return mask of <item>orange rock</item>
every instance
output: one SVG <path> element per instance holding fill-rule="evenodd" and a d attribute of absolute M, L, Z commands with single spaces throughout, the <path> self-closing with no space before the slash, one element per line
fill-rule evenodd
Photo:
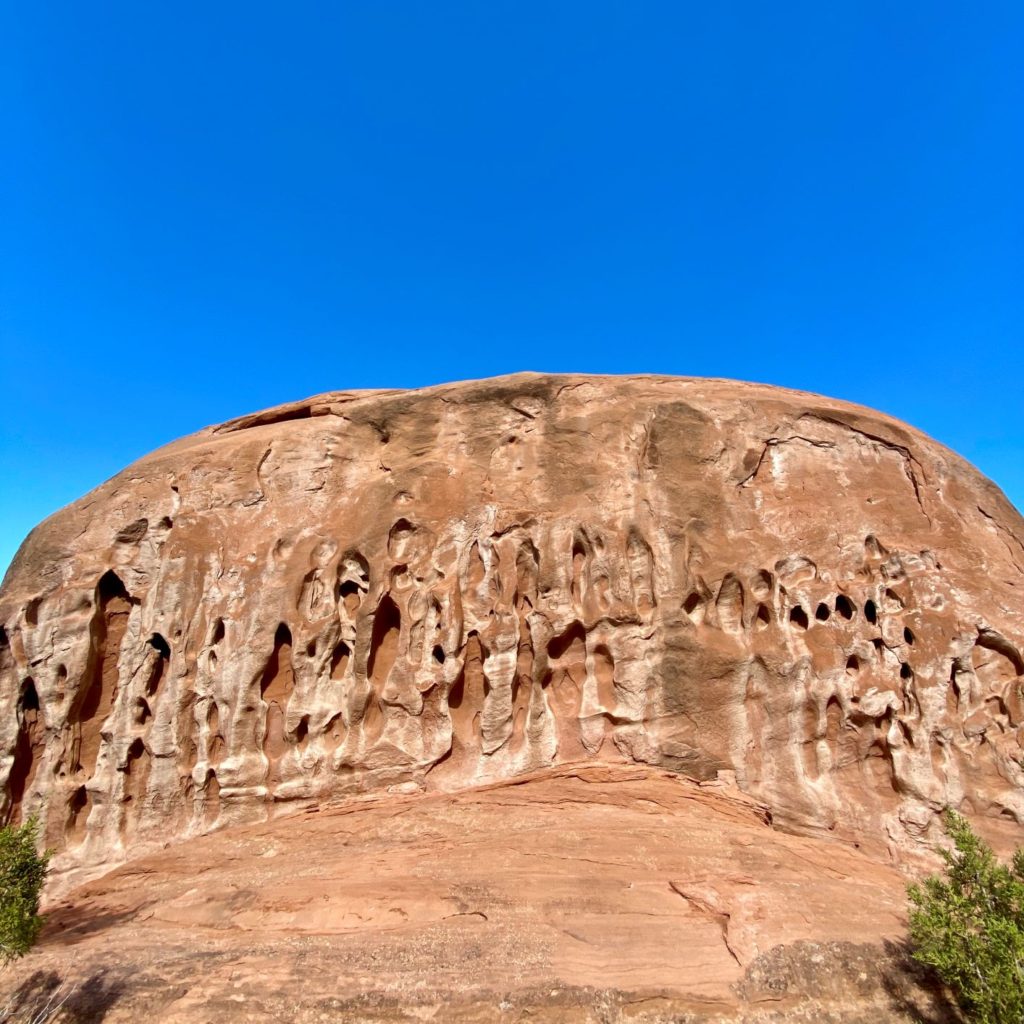
<path fill-rule="evenodd" d="M 697 379 L 520 376 L 410 391 L 334 393 L 211 427 L 148 456 L 34 529 L 3 582 L 0 741 L 7 813 L 39 811 L 60 872 L 95 872 L 154 845 L 272 816 L 278 809 L 389 789 L 458 790 L 569 761 L 648 763 L 706 781 L 725 771 L 789 830 L 842 836 L 902 860 L 936 840 L 935 812 L 950 805 L 1007 828 L 1024 822 L 1024 775 L 1021 768 L 1024 523 L 998 490 L 950 451 L 887 417 L 843 403 L 763 386 Z"/>
<path fill-rule="evenodd" d="M 725 785 L 705 786 L 651 766 L 585 764 L 556 767 L 460 793 L 382 794 L 254 825 L 231 828 L 133 860 L 48 907 L 48 924 L 36 951 L 0 978 L 0 989 L 21 1001 L 68 976 L 79 985 L 67 1018 L 119 1024 L 148 1018 L 166 1024 L 258 1021 L 319 1022 L 504 1021 L 664 1024 L 668 1021 L 830 1021 L 851 1024 L 947 1020 L 898 955 L 905 900 L 900 872 L 833 838 L 798 837 L 771 828 L 764 808 Z"/>

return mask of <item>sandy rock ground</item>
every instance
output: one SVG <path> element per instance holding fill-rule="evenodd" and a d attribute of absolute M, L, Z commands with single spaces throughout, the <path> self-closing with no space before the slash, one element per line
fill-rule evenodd
<path fill-rule="evenodd" d="M 661 1022 L 953 1020 L 904 962 L 899 943 L 904 933 L 905 878 L 892 867 L 839 840 L 793 836 L 771 827 L 765 809 L 726 785 L 696 783 L 650 766 L 567 765 L 464 793 L 366 798 L 202 837 L 132 862 L 50 904 L 48 925 L 38 949 L 5 973 L 1 983 L 16 1020 L 26 1020 L 64 978 L 77 985 L 57 1019 L 70 1022 L 153 1020 L 166 1022 L 481 1021 Z"/>

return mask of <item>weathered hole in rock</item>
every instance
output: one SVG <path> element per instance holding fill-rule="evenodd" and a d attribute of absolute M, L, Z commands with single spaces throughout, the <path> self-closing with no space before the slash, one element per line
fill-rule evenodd
<path fill-rule="evenodd" d="M 846 662 L 846 671 L 848 675 L 854 676 L 859 673 L 861 666 L 860 658 L 856 655 L 850 655 Z"/>
<path fill-rule="evenodd" d="M 898 727 L 905 743 L 912 748 L 916 746 L 914 736 L 907 722 L 900 720 L 898 722 Z"/>
<path fill-rule="evenodd" d="M 85 786 L 83 785 L 75 789 L 69 798 L 68 805 L 66 833 L 70 845 L 79 844 L 84 838 L 88 819 L 92 806 L 92 800 Z"/>
<path fill-rule="evenodd" d="M 464 650 L 462 670 L 449 690 L 448 705 L 452 723 L 453 739 L 468 747 L 474 738 L 479 738 L 478 717 L 484 705 L 486 684 L 486 679 L 483 667 L 484 653 L 478 634 L 474 631 L 468 636 Z"/>
<path fill-rule="evenodd" d="M 654 559 L 651 547 L 636 528 L 630 528 L 626 548 L 631 581 L 636 608 L 641 615 L 645 615 L 652 611 L 656 604 L 652 579 Z"/>
<path fill-rule="evenodd" d="M 158 633 L 153 633 L 148 642 L 149 644 L 160 656 L 154 660 L 149 680 L 146 685 L 146 696 L 153 696 L 157 694 L 166 670 L 170 656 L 170 647 L 166 640 Z"/>
<path fill-rule="evenodd" d="M 474 591 L 478 590 L 485 578 L 486 574 L 486 566 L 480 551 L 479 543 L 475 542 L 470 547 L 467 581 L 468 590 Z"/>
<path fill-rule="evenodd" d="M 742 628 L 744 603 L 744 595 L 742 586 L 738 578 L 731 574 L 725 577 L 721 585 L 716 603 L 716 608 L 720 626 L 728 632 L 739 633 Z"/>
<path fill-rule="evenodd" d="M 814 700 L 809 700 L 804 704 L 803 713 L 803 735 L 801 748 L 804 770 L 810 778 L 815 779 L 820 773 L 820 766 L 816 749 L 816 745 L 819 734 L 819 719 L 818 708 Z"/>
<path fill-rule="evenodd" d="M 792 625 L 801 630 L 806 630 L 809 625 L 809 620 L 806 612 L 801 606 L 797 605 L 791 609 L 789 616 L 789 620 Z"/>
<path fill-rule="evenodd" d="M 771 594 L 774 584 L 774 577 L 772 573 L 762 569 L 755 574 L 751 582 L 751 592 L 758 600 L 767 600 Z"/>
<path fill-rule="evenodd" d="M 416 533 L 416 527 L 404 517 L 395 522 L 389 533 L 388 540 L 388 551 L 393 559 L 404 560 L 406 556 L 406 550 L 409 542 Z"/>
<path fill-rule="evenodd" d="M 572 575 L 570 589 L 572 599 L 578 605 L 582 604 L 584 584 L 584 576 L 586 568 L 587 558 L 585 541 L 578 533 L 573 540 L 571 551 Z"/>
<path fill-rule="evenodd" d="M 877 608 L 875 602 L 869 599 L 865 604 L 864 609 L 865 619 L 872 624 L 877 624 Z"/>
<path fill-rule="evenodd" d="M 332 751 L 337 749 L 340 745 L 345 735 L 346 729 L 342 714 L 340 712 L 330 718 L 325 727 L 323 732 L 324 740 L 328 750 Z"/>
<path fill-rule="evenodd" d="M 880 560 L 888 556 L 889 552 L 877 539 L 873 534 L 869 534 L 865 539 L 865 552 L 868 557 L 875 560 Z"/>
<path fill-rule="evenodd" d="M 1019 676 L 1024 675 L 1024 659 L 1019 650 L 1004 637 L 990 629 L 981 629 L 971 653 L 971 660 L 978 678 L 987 686 L 1002 685 Z"/>
<path fill-rule="evenodd" d="M 294 675 L 291 658 L 292 636 L 289 627 L 282 623 L 277 628 L 275 632 L 273 648 L 263 671 L 260 682 L 260 695 L 268 704 L 275 701 L 279 703 L 286 702 L 294 687 Z"/>
<path fill-rule="evenodd" d="M 207 714 L 206 744 L 207 760 L 215 768 L 223 758 L 225 750 L 225 742 L 220 729 L 220 718 L 219 709 L 216 701 L 211 700 Z"/>
<path fill-rule="evenodd" d="M 912 646 L 915 641 L 915 637 L 913 631 L 908 627 L 904 627 L 903 634 L 904 640 L 907 644 Z"/>
<path fill-rule="evenodd" d="M 340 584 L 338 589 L 340 598 L 343 605 L 351 617 L 357 612 L 361 599 L 361 591 L 357 583 L 350 580 L 346 580 Z"/>
<path fill-rule="evenodd" d="M 286 709 L 294 687 L 294 671 L 292 661 L 292 636 L 287 626 L 281 623 L 275 633 L 273 649 L 264 669 L 260 682 L 260 693 L 267 707 L 264 727 L 263 752 L 268 762 L 268 785 L 272 788 L 278 781 L 277 765 L 286 748 L 284 730 Z"/>
<path fill-rule="evenodd" d="M 542 687 L 548 692 L 548 702 L 555 719 L 559 757 L 566 759 L 583 755 L 579 727 L 579 717 L 582 701 L 582 692 L 586 677 L 586 634 L 582 623 L 576 621 L 561 634 L 551 639 L 548 645 L 549 667 L 542 681 Z"/>
<path fill-rule="evenodd" d="M 825 622 L 829 620 L 831 614 L 831 610 L 826 603 L 822 602 L 817 605 L 815 613 L 815 619 L 821 622 Z"/>
<path fill-rule="evenodd" d="M 602 708 L 613 712 L 617 704 L 617 698 L 614 677 L 614 661 L 610 650 L 603 644 L 595 647 L 593 657 L 594 669 L 597 685 L 598 700 Z"/>
<path fill-rule="evenodd" d="M 124 827 L 129 830 L 134 826 L 141 814 L 141 804 L 144 800 L 147 791 L 150 769 L 150 755 L 141 737 L 136 737 L 131 744 L 127 753 L 125 769 L 124 801 L 131 805 L 125 810 Z"/>
<path fill-rule="evenodd" d="M 835 612 L 842 618 L 848 621 L 852 619 L 855 612 L 855 608 L 853 602 L 845 595 L 841 594 L 837 596 L 835 603 Z"/>
<path fill-rule="evenodd" d="M 148 519 L 144 518 L 140 518 L 122 529 L 115 537 L 115 543 L 124 544 L 133 544 L 137 543 L 143 539 L 148 531 L 149 525 Z"/>
<path fill-rule="evenodd" d="M 817 578 L 817 566 L 812 560 L 804 556 L 792 556 L 777 562 L 774 568 L 781 582 L 788 587 L 795 587 L 802 583 L 809 583 Z"/>
<path fill-rule="evenodd" d="M 9 818 L 12 822 L 20 818 L 21 807 L 25 797 L 30 792 L 44 749 L 44 733 L 38 694 L 33 680 L 29 677 L 24 683 L 18 706 L 20 721 L 14 753 L 14 762 L 11 768 L 8 783 L 11 804 Z"/>
<path fill-rule="evenodd" d="M 152 716 L 151 708 L 145 698 L 140 696 L 135 698 L 133 703 L 132 716 L 133 720 L 136 725 L 144 725 Z"/>
<path fill-rule="evenodd" d="M 79 691 L 78 707 L 72 709 L 68 719 L 80 727 L 80 738 L 77 763 L 89 777 L 93 773 L 101 742 L 100 728 L 112 709 L 118 688 L 120 649 L 127 629 L 131 608 L 131 601 L 121 579 L 110 569 L 101 578 L 98 584 L 98 608 L 92 624 L 94 643 L 91 648 L 87 677 L 89 682 Z"/>
<path fill-rule="evenodd" d="M 516 557 L 516 584 L 517 606 L 522 607 L 524 603 L 533 606 L 537 601 L 537 580 L 539 572 L 539 554 L 536 547 L 531 540 L 526 540 L 519 547 Z"/>
<path fill-rule="evenodd" d="M 694 623 L 698 624 L 703 621 L 705 610 L 705 602 L 702 596 L 696 591 L 693 591 L 688 594 L 683 603 L 683 610 Z"/>
<path fill-rule="evenodd" d="M 552 638 L 548 645 L 548 653 L 550 658 L 556 660 L 563 658 L 575 645 L 575 651 L 577 655 L 577 660 L 583 660 L 578 656 L 582 653 L 585 657 L 585 631 L 582 623 L 576 621 L 561 634 Z"/>
<path fill-rule="evenodd" d="M 955 661 L 951 667 L 949 678 L 949 685 L 946 692 L 946 701 L 947 713 L 951 714 L 958 714 L 961 702 L 961 689 L 957 680 L 957 669 Z"/>
<path fill-rule="evenodd" d="M 870 778 L 873 791 L 881 795 L 887 791 L 897 795 L 901 795 L 891 753 L 883 737 L 879 737 L 870 745 L 864 764 L 865 772 Z"/>
<path fill-rule="evenodd" d="M 523 616 L 519 623 L 519 633 L 516 665 L 513 686 L 513 700 L 516 705 L 513 722 L 511 745 L 513 751 L 519 750 L 525 741 L 525 726 L 533 683 L 534 659 L 534 649 L 528 621 Z"/>
<path fill-rule="evenodd" d="M 754 622 L 755 628 L 760 630 L 768 627 L 771 622 L 771 615 L 768 606 L 762 603 L 758 605 L 755 615 Z"/>
<path fill-rule="evenodd" d="M 331 656 L 330 673 L 330 679 L 337 681 L 345 677 L 351 656 L 351 651 L 347 643 L 343 641 L 339 641 L 335 646 Z"/>
<path fill-rule="evenodd" d="M 826 705 L 826 738 L 830 744 L 835 744 L 839 736 L 844 717 L 840 701 L 834 694 L 828 698 Z"/>
<path fill-rule="evenodd" d="M 211 770 L 208 771 L 204 787 L 203 816 L 205 825 L 209 827 L 215 824 L 220 815 L 220 795 L 221 787 L 215 771 Z"/>
<path fill-rule="evenodd" d="M 390 595 L 385 594 L 381 599 L 374 614 L 367 665 L 367 674 L 375 689 L 379 694 L 394 665 L 397 656 L 401 625 L 400 611 Z"/>

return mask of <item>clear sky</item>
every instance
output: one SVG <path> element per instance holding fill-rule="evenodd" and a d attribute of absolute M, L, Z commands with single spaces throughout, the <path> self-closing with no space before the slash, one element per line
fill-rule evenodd
<path fill-rule="evenodd" d="M 66 3 L 0 2 L 0 330 L 3 394 L 0 410 L 0 571 L 33 524 L 156 446 L 216 420 L 330 389 L 417 385 L 524 370 L 715 375 L 784 384 L 868 404 L 911 422 L 972 460 L 1024 508 L 1024 5 L 1019 1 L 936 2 L 513 2 Z"/>

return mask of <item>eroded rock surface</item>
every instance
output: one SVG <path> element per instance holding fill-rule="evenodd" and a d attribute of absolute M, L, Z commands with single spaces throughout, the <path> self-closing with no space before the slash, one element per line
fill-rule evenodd
<path fill-rule="evenodd" d="M 884 415 L 810 395 L 719 380 L 519 376 L 405 392 L 338 392 L 215 426 L 156 451 L 39 526 L 24 543 L 0 591 L 0 777 L 9 818 L 38 812 L 67 883 L 165 843 L 363 792 L 458 791 L 569 762 L 641 763 L 736 786 L 788 830 L 836 837 L 900 862 L 936 841 L 936 812 L 951 805 L 975 817 L 990 834 L 1018 835 L 1024 819 L 1024 522 L 995 486 L 950 451 Z"/>

